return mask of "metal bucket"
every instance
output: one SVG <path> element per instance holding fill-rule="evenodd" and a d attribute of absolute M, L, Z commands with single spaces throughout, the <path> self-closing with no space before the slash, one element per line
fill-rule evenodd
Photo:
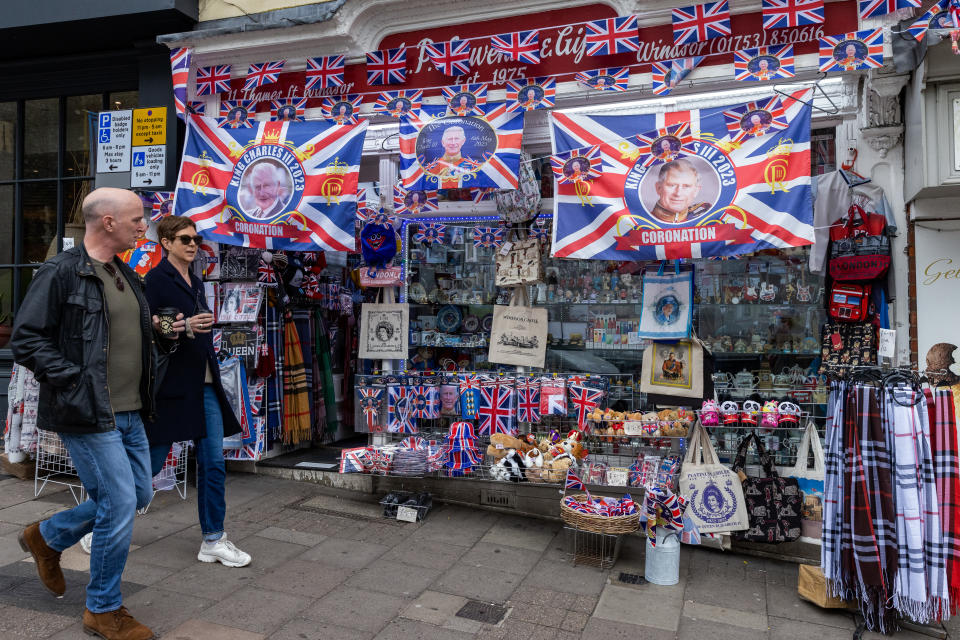
<path fill-rule="evenodd" d="M 680 543 L 678 537 L 675 533 L 662 534 L 658 532 L 656 547 L 652 546 L 649 538 L 647 538 L 645 556 L 645 578 L 649 583 L 665 586 L 677 584 L 679 580 L 679 571 Z"/>

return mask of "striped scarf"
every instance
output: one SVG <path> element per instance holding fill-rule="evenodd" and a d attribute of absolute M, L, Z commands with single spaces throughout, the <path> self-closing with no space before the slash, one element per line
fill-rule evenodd
<path fill-rule="evenodd" d="M 926 405 L 931 433 L 933 462 L 936 486 L 940 509 L 939 513 L 945 553 L 947 560 L 946 570 L 951 613 L 956 613 L 960 599 L 960 538 L 957 533 L 960 522 L 960 456 L 958 456 L 958 442 L 953 393 L 950 388 L 939 388 L 935 390 L 925 389 Z"/>
<path fill-rule="evenodd" d="M 275 368 L 275 373 L 267 379 L 266 389 L 267 405 L 266 412 L 268 436 L 268 446 L 274 442 L 280 440 L 283 428 L 283 381 L 281 375 L 283 369 L 284 359 L 282 313 L 275 300 L 273 292 L 269 293 L 270 302 L 266 307 L 266 316 L 265 337 L 268 345 L 274 354 Z"/>
<path fill-rule="evenodd" d="M 825 456 L 824 503 L 822 544 L 821 551 L 821 567 L 833 596 L 844 598 L 848 595 L 842 588 L 842 566 L 840 548 L 841 540 L 849 536 L 849 522 L 844 523 L 844 510 L 840 507 L 844 504 L 843 479 L 844 459 L 843 436 L 844 428 L 843 409 L 847 388 L 846 382 L 837 381 L 832 383 L 827 405 L 825 440 L 826 447 Z"/>
<path fill-rule="evenodd" d="M 285 324 L 283 383 L 283 443 L 289 445 L 309 441 L 311 437 L 310 405 L 306 381 L 306 375 L 300 342 L 296 327 L 292 319 L 288 319 Z"/>

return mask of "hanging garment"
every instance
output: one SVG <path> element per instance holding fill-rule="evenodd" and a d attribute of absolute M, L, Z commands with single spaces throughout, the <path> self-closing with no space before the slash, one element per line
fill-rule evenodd
<path fill-rule="evenodd" d="M 297 444 L 311 441 L 310 419 L 310 408 L 305 377 L 305 370 L 300 341 L 293 319 L 287 319 L 285 323 L 283 381 L 283 444 Z"/>
<path fill-rule="evenodd" d="M 316 387 L 313 375 L 314 369 L 313 362 L 314 358 L 313 341 L 313 334 L 311 330 L 311 318 L 312 314 L 309 309 L 293 309 L 293 319 L 301 344 L 301 352 L 303 357 L 305 374 L 305 382 L 307 391 L 308 405 L 311 411 L 310 421 L 311 425 L 319 424 L 313 418 L 312 412 Z"/>
<path fill-rule="evenodd" d="M 229 356 L 219 363 L 219 373 L 225 396 L 231 407 L 241 428 L 241 433 L 224 439 L 224 448 L 237 449 L 254 443 L 256 439 L 256 434 L 253 427 L 252 412 L 246 374 L 243 359 L 237 356 Z"/>
<path fill-rule="evenodd" d="M 960 538 L 957 534 L 960 527 L 960 456 L 958 456 L 958 443 L 953 392 L 950 388 L 938 388 L 934 390 L 926 389 L 925 394 L 931 434 L 932 452 L 941 526 L 943 537 L 948 589 L 951 607 L 949 612 L 956 613 L 960 599 Z"/>
<path fill-rule="evenodd" d="M 282 376 L 284 361 L 282 314 L 274 295 L 271 291 L 269 296 L 270 302 L 266 307 L 265 336 L 268 345 L 274 356 L 275 368 L 274 376 L 267 378 L 267 414 L 268 446 L 274 442 L 282 439 L 283 421 L 283 381 Z"/>
<path fill-rule="evenodd" d="M 325 425 L 325 435 L 332 439 L 340 428 L 332 368 L 331 349 L 326 324 L 323 319 L 321 310 L 317 309 L 314 313 L 314 338 L 315 360 L 320 376 L 318 380 L 323 390 L 322 394 L 318 393 L 317 397 L 322 395 L 323 413 Z M 352 386 L 353 376 L 345 377 L 348 386 Z M 345 398 L 350 389 L 344 389 Z M 344 415 L 353 415 L 345 410 Z M 322 412 L 318 411 L 318 415 Z"/>
<path fill-rule="evenodd" d="M 843 587 L 841 552 L 840 545 L 845 533 L 849 536 L 849 523 L 844 525 L 844 512 L 841 507 L 844 503 L 843 490 L 843 465 L 844 461 L 843 434 L 844 430 L 843 407 L 847 389 L 847 383 L 838 381 L 832 383 L 830 393 L 828 397 L 825 430 L 826 451 L 825 456 L 823 528 L 821 552 L 821 566 L 832 595 L 847 599 Z"/>

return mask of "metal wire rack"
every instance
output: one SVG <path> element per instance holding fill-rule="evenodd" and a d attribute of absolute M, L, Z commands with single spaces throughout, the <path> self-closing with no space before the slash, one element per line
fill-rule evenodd
<path fill-rule="evenodd" d="M 575 527 L 564 526 L 565 554 L 574 565 L 580 564 L 597 567 L 603 570 L 610 569 L 616 563 L 621 549 L 622 535 L 598 533 L 582 530 Z"/>

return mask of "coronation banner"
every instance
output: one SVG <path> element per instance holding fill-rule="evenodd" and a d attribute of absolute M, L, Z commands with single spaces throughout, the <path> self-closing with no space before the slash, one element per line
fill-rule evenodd
<path fill-rule="evenodd" d="M 358 173 L 367 120 L 355 125 L 338 125 L 328 121 L 290 122 L 258 122 L 256 128 L 234 129 L 218 128 L 216 119 L 191 115 L 174 202 L 174 213 L 191 218 L 204 238 L 226 244 L 269 249 L 353 251 Z"/>
<path fill-rule="evenodd" d="M 556 257 L 611 260 L 641 260 L 743 255 L 764 249 L 810 245 L 814 240 L 810 170 L 810 127 L 812 90 L 806 89 L 787 97 L 776 96 L 760 101 L 708 109 L 662 114 L 611 116 L 551 113 L 551 133 L 558 175 L 555 191 L 552 255 Z M 598 178 L 579 171 L 583 158 L 599 153 L 603 166 Z"/>

